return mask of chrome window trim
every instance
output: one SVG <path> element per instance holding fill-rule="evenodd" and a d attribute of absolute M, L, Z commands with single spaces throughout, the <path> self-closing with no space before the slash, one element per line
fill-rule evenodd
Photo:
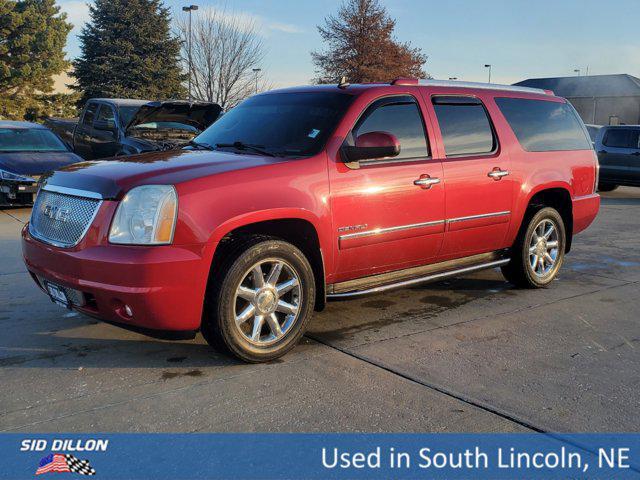
<path fill-rule="evenodd" d="M 445 223 L 445 220 L 438 220 L 436 221 L 432 221 L 398 226 L 383 228 L 379 228 L 371 230 L 361 232 L 357 232 L 340 236 L 339 239 L 342 240 L 365 237 L 388 233 L 416 228 L 440 225 Z"/>
<path fill-rule="evenodd" d="M 42 190 L 63 194 L 71 196 L 88 198 L 100 200 L 104 199 L 103 195 L 97 192 L 90 191 L 72 188 L 49 184 L 45 184 L 42 188 Z"/>
<path fill-rule="evenodd" d="M 511 211 L 503 211 L 499 212 L 495 212 L 468 216 L 449 219 L 446 220 L 447 223 L 453 223 L 477 219 L 494 217 L 503 216 L 511 214 Z"/>

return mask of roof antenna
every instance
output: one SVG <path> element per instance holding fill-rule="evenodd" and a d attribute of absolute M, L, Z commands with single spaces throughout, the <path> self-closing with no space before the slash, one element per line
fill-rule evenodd
<path fill-rule="evenodd" d="M 340 79 L 338 86 L 338 88 L 344 89 L 350 86 L 350 85 L 347 80 L 347 78 L 346 76 L 342 76 Z"/>

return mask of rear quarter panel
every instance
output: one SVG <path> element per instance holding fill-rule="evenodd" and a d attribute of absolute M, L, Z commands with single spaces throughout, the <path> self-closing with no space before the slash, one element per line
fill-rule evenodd
<path fill-rule="evenodd" d="M 530 201 L 534 195 L 544 190 L 560 188 L 568 192 L 575 206 L 575 201 L 598 196 L 594 191 L 597 162 L 594 150 L 557 151 L 543 152 L 529 152 L 523 149 L 513 131 L 495 102 L 495 98 L 524 98 L 565 103 L 563 98 L 538 95 L 525 95 L 502 91 L 490 100 L 494 106 L 491 110 L 495 118 L 496 127 L 504 148 L 508 149 L 511 162 L 511 177 L 515 184 L 512 220 L 505 247 L 512 245 L 518 233 Z M 597 213 L 598 206 L 592 202 L 589 207 L 591 211 L 582 222 L 574 222 L 574 234 L 588 226 Z"/>

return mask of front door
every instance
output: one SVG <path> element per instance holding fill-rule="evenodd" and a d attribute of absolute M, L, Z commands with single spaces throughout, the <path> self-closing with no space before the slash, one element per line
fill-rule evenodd
<path fill-rule="evenodd" d="M 97 159 L 102 158 L 113 157 L 119 152 L 120 148 L 117 135 L 118 131 L 116 124 L 116 117 L 115 112 L 112 106 L 107 104 L 101 104 L 93 126 L 92 151 L 92 157 Z"/>
<path fill-rule="evenodd" d="M 370 104 L 356 123 L 347 141 L 369 132 L 388 132 L 400 141 L 400 154 L 396 157 L 367 162 L 354 170 L 338 160 L 330 169 L 331 205 L 333 216 L 334 240 L 337 251 L 334 283 L 426 263 L 437 256 L 442 243 L 444 228 L 444 187 L 441 163 L 431 159 L 420 100 L 409 94 L 381 98 Z"/>
<path fill-rule="evenodd" d="M 513 194 L 513 183 L 509 176 L 511 162 L 500 146 L 486 106 L 480 98 L 466 96 L 436 95 L 429 98 L 440 132 L 443 172 L 446 188 L 445 216 L 446 220 L 446 231 L 440 261 L 498 250 L 505 247 L 504 243 L 510 223 Z"/>
<path fill-rule="evenodd" d="M 86 160 L 94 159 L 91 146 L 92 140 L 93 125 L 99 106 L 99 104 L 95 102 L 89 102 L 85 108 L 84 113 L 77 126 L 74 133 L 74 152 Z"/>

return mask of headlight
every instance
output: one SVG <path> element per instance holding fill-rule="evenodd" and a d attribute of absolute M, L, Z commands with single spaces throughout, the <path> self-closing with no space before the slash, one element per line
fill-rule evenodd
<path fill-rule="evenodd" d="M 169 185 L 150 185 L 137 187 L 129 191 L 119 205 L 113 220 L 109 235 L 109 242 L 117 244 L 127 244 L 150 245 L 170 244 L 173 240 L 177 211 L 177 195 L 174 187 Z"/>
<path fill-rule="evenodd" d="M 30 177 L 16 174 L 3 170 L 0 169 L 0 178 L 3 180 L 22 182 L 27 182 L 34 183 L 37 181 L 36 180 Z"/>

